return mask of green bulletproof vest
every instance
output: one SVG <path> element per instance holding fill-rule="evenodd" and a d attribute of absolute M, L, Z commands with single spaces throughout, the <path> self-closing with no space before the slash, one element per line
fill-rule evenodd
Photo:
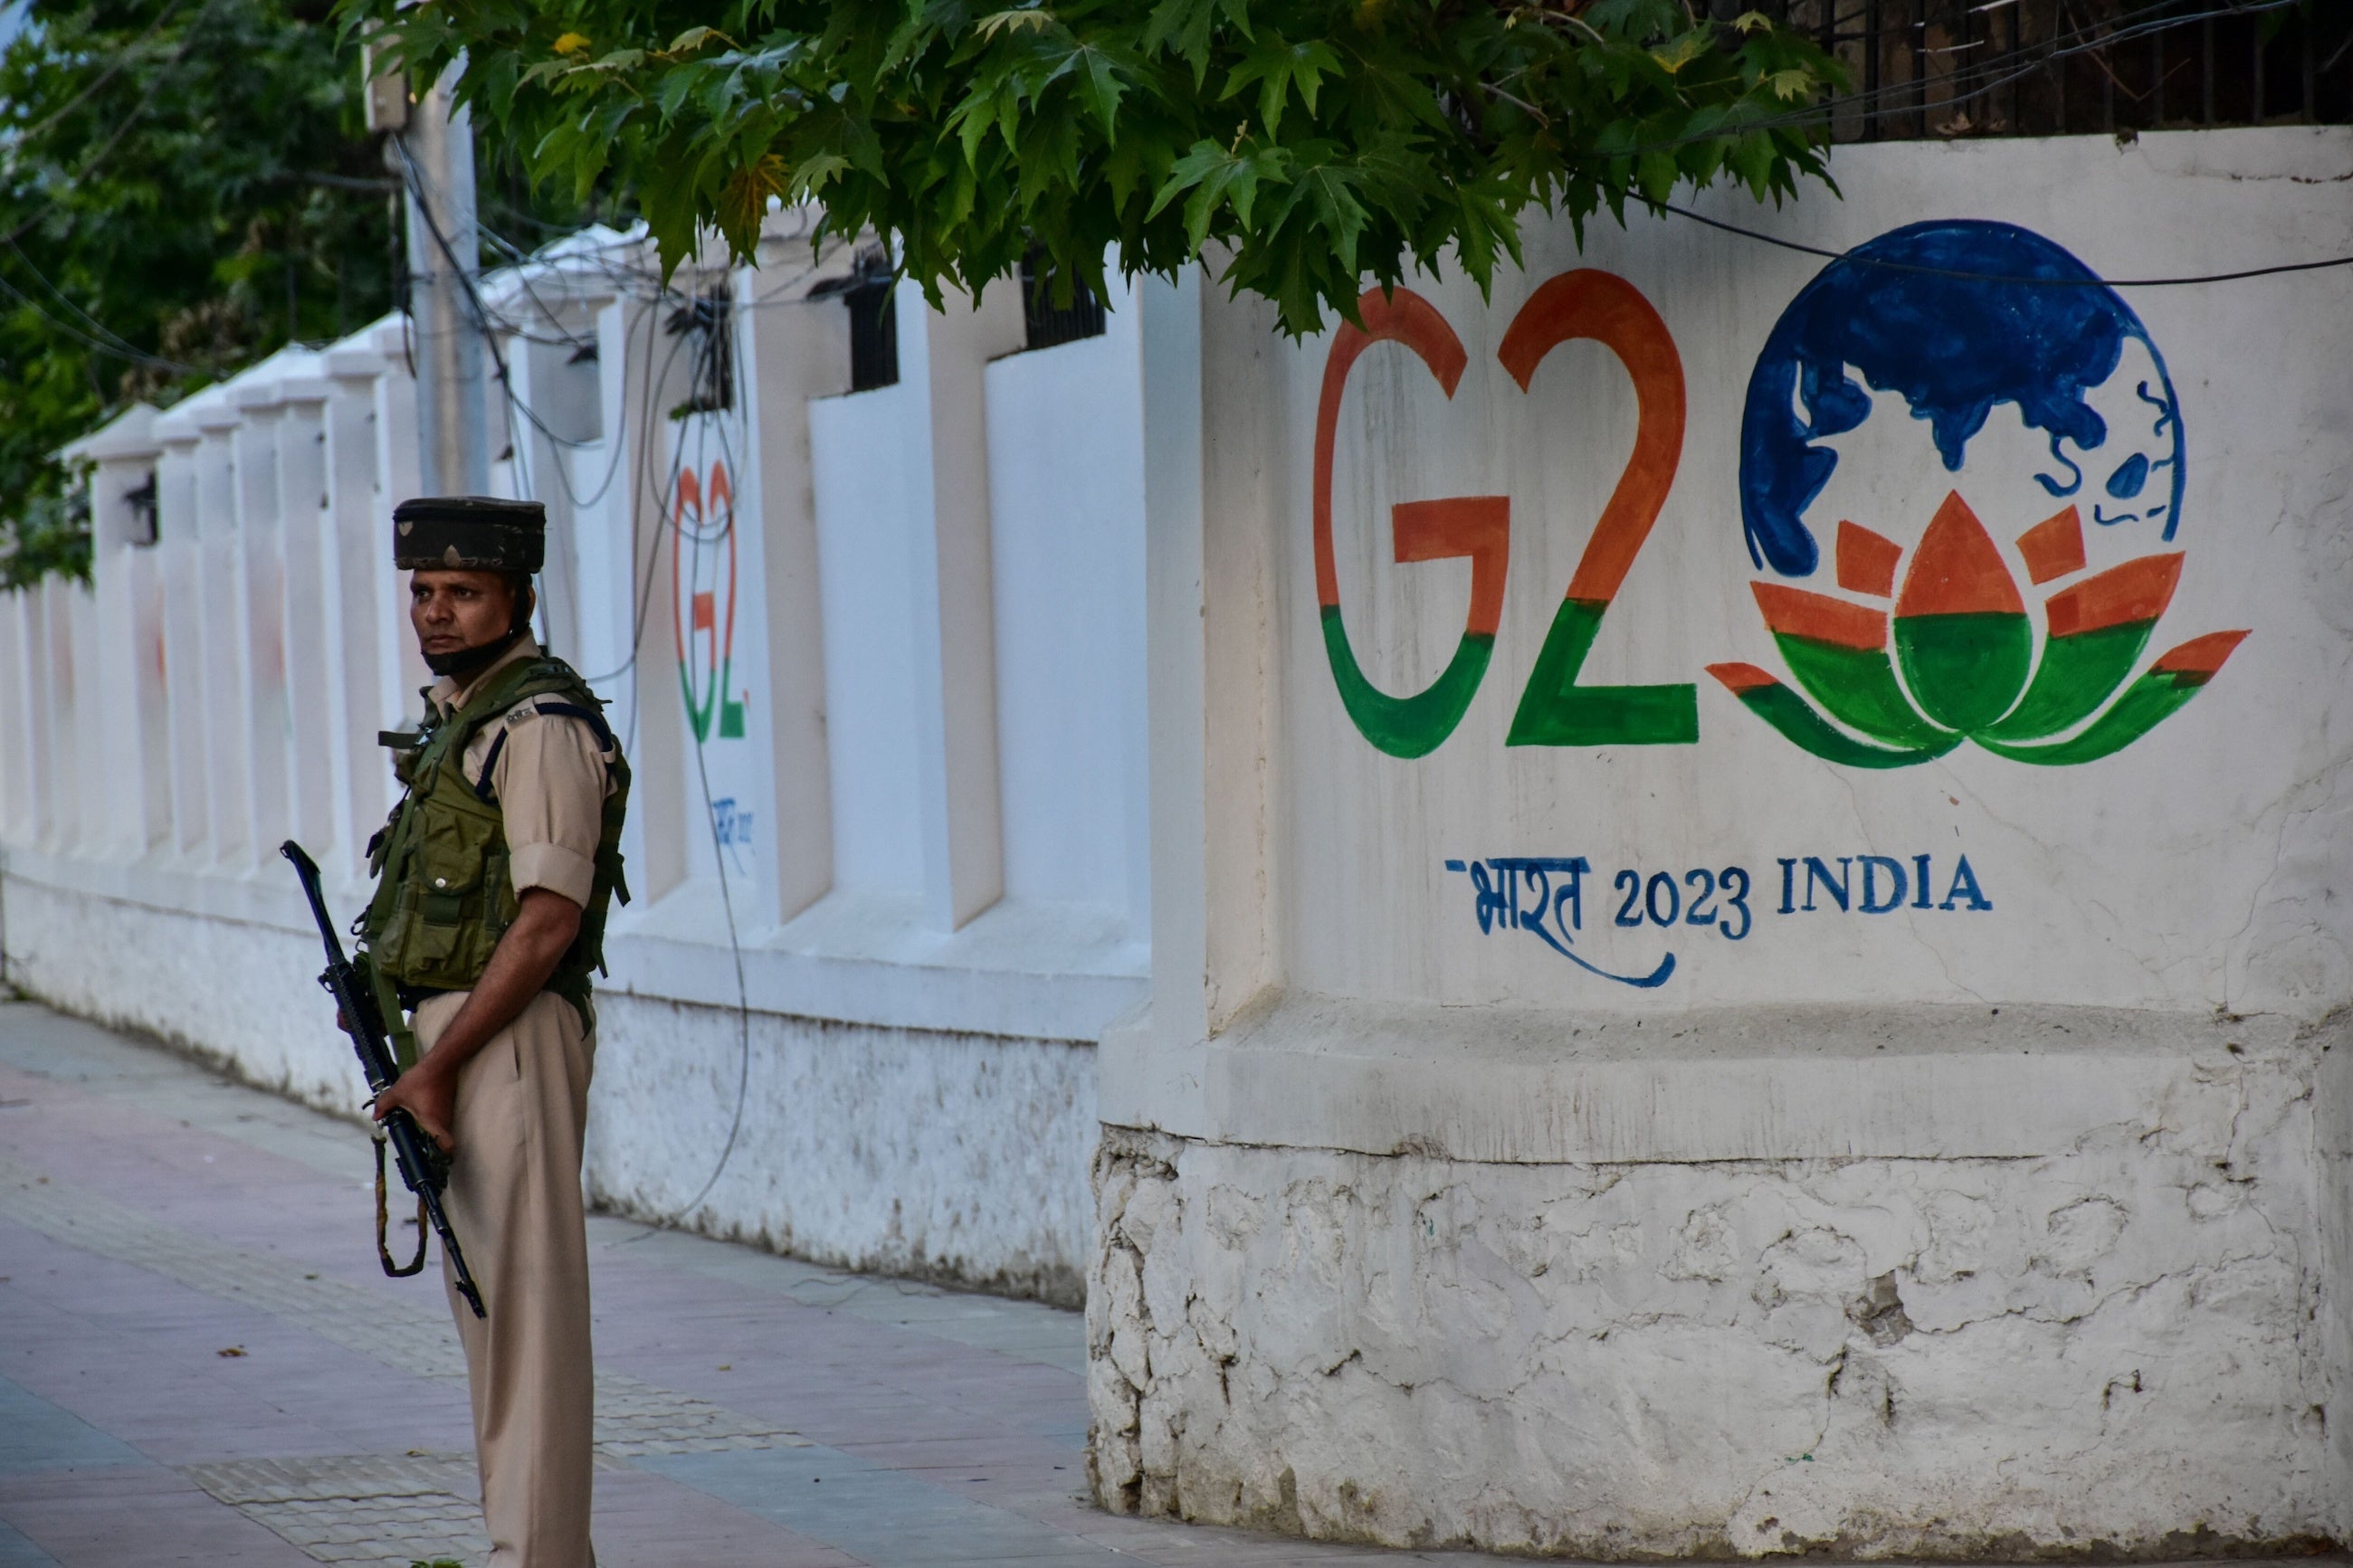
<path fill-rule="evenodd" d="M 570 1000 L 590 1028 L 592 975 L 603 969 L 602 941 L 610 899 L 628 900 L 619 847 L 630 776 L 596 695 L 574 670 L 553 656 L 517 660 L 491 673 L 462 707 L 444 714 L 428 702 L 426 724 L 417 735 L 386 735 L 406 792 L 370 846 L 371 870 L 379 885 L 358 925 L 387 1020 L 399 1017 L 391 997 L 397 992 L 468 990 L 480 978 L 501 937 L 519 914 L 501 812 L 491 781 L 506 729 L 494 735 L 477 784 L 464 777 L 463 757 L 476 735 L 532 698 L 541 714 L 570 716 L 589 725 L 606 753 L 613 788 L 604 800 L 593 887 L 577 935 L 545 988 Z"/>

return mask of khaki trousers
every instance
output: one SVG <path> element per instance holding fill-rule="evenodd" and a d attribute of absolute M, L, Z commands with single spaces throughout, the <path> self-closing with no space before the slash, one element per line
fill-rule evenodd
<path fill-rule="evenodd" d="M 457 1147 L 445 1201 L 448 1217 L 484 1300 L 489 1317 L 480 1321 L 451 1287 L 448 1296 L 468 1367 L 485 1521 L 491 1544 L 490 1568 L 594 1568 L 590 1531 L 594 1392 L 587 1260 L 580 1173 L 593 1047 L 570 1003 L 544 992 L 460 1070 L 453 1122 Z M 413 1017 L 420 1048 L 427 1048 L 456 1016 L 466 994 L 428 998 Z"/>

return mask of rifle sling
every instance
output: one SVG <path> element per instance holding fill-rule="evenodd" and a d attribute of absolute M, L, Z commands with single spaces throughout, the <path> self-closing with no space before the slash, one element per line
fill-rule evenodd
<path fill-rule="evenodd" d="M 380 1128 L 373 1130 L 375 1169 L 376 1245 L 384 1271 L 389 1277 L 403 1278 L 418 1274 L 424 1267 L 428 1241 L 427 1205 L 422 1193 L 417 1195 L 417 1215 L 418 1243 L 415 1258 L 406 1267 L 396 1267 L 388 1248 L 388 1194 L 385 1163 L 386 1137 Z"/>

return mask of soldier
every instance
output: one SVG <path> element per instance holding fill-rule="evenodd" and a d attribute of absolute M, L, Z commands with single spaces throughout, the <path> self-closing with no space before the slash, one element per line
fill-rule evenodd
<path fill-rule="evenodd" d="M 540 504 L 467 497 L 408 500 L 395 510 L 396 566 L 411 571 L 410 616 L 425 661 L 437 676 L 419 734 L 388 737 L 406 794 L 370 848 L 378 887 L 361 924 L 367 967 L 405 1071 L 375 1105 L 376 1119 L 403 1108 L 453 1156 L 446 1207 L 488 1304 L 483 1321 L 449 1293 L 469 1372 L 483 1505 L 494 1568 L 589 1568 L 593 1401 L 587 1262 L 579 1171 L 595 1025 L 590 997 L 609 897 L 627 899 L 618 848 L 629 773 L 596 698 L 577 674 L 531 638 L 532 576 L 543 563 L 544 513 Z"/>

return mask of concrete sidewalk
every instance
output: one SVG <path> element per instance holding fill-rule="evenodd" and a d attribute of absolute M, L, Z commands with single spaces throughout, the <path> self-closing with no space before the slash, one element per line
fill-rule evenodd
<path fill-rule="evenodd" d="M 222 1079 L 166 1053 L 25 1003 L 0 1003 L 0 1568 L 134 1568 L 171 1563 L 287 1568 L 315 1563 L 482 1562 L 462 1363 L 437 1278 L 385 1279 L 372 1252 L 369 1146 L 361 1130 Z M 1493 1562 L 1471 1555 L 1373 1552 L 1106 1515 L 1083 1496 L 1083 1325 L 1076 1313 L 834 1271 L 613 1218 L 591 1218 L 599 1369 L 596 1542 L 606 1568 L 868 1564 L 896 1568 L 968 1563 L 1245 1565 Z"/>

